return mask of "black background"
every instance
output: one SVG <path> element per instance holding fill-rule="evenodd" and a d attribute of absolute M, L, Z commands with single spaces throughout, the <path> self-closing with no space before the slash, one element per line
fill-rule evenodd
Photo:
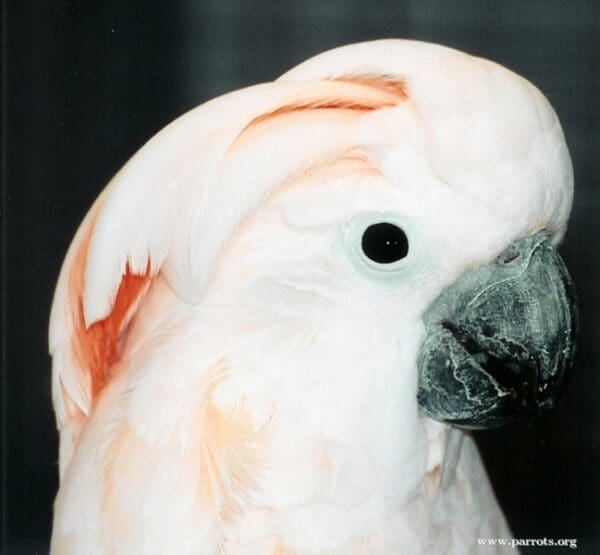
<path fill-rule="evenodd" d="M 576 196 L 570 227 L 562 252 L 573 275 L 581 302 L 581 339 L 574 375 L 557 412 L 534 426 L 479 433 L 477 437 L 500 501 L 517 538 L 578 538 L 579 552 L 600 554 L 598 449 L 599 301 L 598 271 L 600 264 L 597 228 L 600 205 L 598 178 L 598 28 L 600 3 L 574 0 L 436 1 L 257 2 L 231 1 L 123 2 L 9 2 L 4 8 L 4 163 L 3 272 L 4 294 L 3 429 L 4 553 L 45 553 L 48 548 L 52 502 L 57 486 L 57 441 L 50 399 L 50 363 L 45 342 L 51 297 L 65 251 L 78 225 L 102 186 L 146 140 L 177 116 L 209 98 L 240 87 L 272 79 L 313 54 L 346 43 L 385 37 L 414 38 L 438 42 L 498 61 L 530 79 L 547 95 L 562 121 L 575 168 Z"/>

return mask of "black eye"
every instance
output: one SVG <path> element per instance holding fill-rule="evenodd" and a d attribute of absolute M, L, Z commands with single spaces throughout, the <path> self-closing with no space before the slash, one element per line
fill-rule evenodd
<path fill-rule="evenodd" d="M 378 223 L 368 227 L 365 231 L 362 238 L 362 250 L 369 259 L 381 264 L 388 264 L 399 260 L 407 256 L 409 248 L 408 240 L 404 231 L 395 225 L 388 223 Z"/>

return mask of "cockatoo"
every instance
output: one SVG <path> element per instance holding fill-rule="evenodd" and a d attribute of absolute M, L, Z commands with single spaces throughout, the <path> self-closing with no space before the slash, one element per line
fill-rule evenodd
<path fill-rule="evenodd" d="M 52 549 L 55 554 L 138 553 L 314 554 L 469 553 L 479 550 L 478 538 L 511 538 L 468 429 L 488 428 L 529 417 L 554 405 L 570 367 L 577 321 L 573 287 L 555 247 L 564 235 L 572 201 L 573 173 L 561 126 L 549 103 L 532 84 L 497 64 L 441 46 L 406 40 L 384 40 L 341 47 L 309 59 L 273 82 L 254 86 L 212 100 L 179 118 L 151 139 L 110 182 L 86 216 L 67 254 L 56 289 L 49 332 L 53 367 L 53 397 L 60 435 L 60 487 L 55 504 Z"/>

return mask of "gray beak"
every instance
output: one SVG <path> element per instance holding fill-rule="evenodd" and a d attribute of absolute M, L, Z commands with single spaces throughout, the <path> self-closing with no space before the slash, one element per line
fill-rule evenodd
<path fill-rule="evenodd" d="M 564 263 L 543 232 L 512 243 L 493 263 L 466 273 L 437 297 L 423 316 L 427 334 L 418 354 L 418 401 L 421 411 L 431 418 L 464 428 L 479 429 L 498 427 L 514 421 L 530 420 L 541 412 L 554 407 L 563 389 L 572 364 L 578 321 L 574 288 Z"/>

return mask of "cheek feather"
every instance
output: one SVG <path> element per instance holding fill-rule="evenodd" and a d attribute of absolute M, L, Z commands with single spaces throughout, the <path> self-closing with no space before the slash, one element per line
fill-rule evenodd
<path fill-rule="evenodd" d="M 228 372 L 220 366 L 211 371 L 211 380 L 202 404 L 200 416 L 202 438 L 200 448 L 201 465 L 200 470 L 200 484 L 201 494 L 208 506 L 214 509 L 225 524 L 230 524 L 241 515 L 258 486 L 257 481 L 262 464 L 261 453 L 263 446 L 263 438 L 261 432 L 257 430 L 253 419 L 245 409 L 243 400 L 226 410 L 217 405 L 213 397 L 215 390 L 222 382 Z"/>
<path fill-rule="evenodd" d="M 272 555 L 299 555 L 297 551 L 291 549 L 286 547 L 281 543 L 277 543 L 274 550 Z"/>
<path fill-rule="evenodd" d="M 121 480 L 129 475 L 131 471 L 127 467 L 127 449 L 131 447 L 134 438 L 130 428 L 122 424 L 115 432 L 114 436 L 105 453 L 105 460 L 100 477 L 102 496 L 102 513 L 103 526 L 107 536 L 112 537 L 125 537 L 131 533 L 134 520 L 121 501 L 118 490 L 117 477 Z M 139 467 L 134 472 L 139 480 L 140 474 Z M 134 451 L 133 455 L 140 455 Z"/>

